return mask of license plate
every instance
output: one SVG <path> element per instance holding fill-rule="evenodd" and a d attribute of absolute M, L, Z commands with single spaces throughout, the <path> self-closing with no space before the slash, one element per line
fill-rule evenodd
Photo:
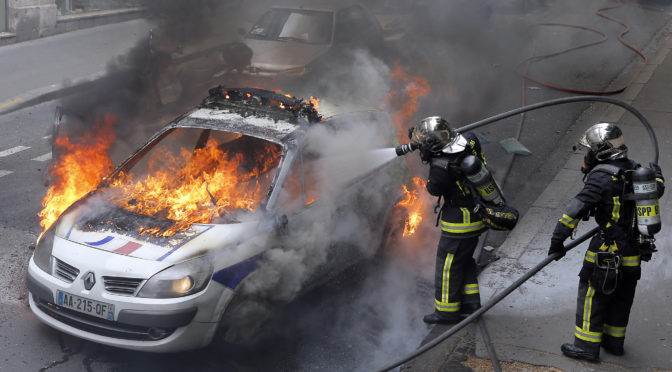
<path fill-rule="evenodd" d="M 60 291 L 57 291 L 57 305 L 80 312 L 105 319 L 114 320 L 114 305 L 101 302 L 85 298 Z"/>

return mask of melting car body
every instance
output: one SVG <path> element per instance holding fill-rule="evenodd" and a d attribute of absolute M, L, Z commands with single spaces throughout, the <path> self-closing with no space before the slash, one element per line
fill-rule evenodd
<path fill-rule="evenodd" d="M 311 142 L 313 130 L 333 136 L 346 123 L 375 127 L 381 141 L 371 145 L 385 147 L 397 145 L 388 115 L 374 109 L 337 106 L 317 112 L 311 103 L 259 89 L 226 90 L 218 86 L 202 104 L 168 124 L 124 162 L 93 191 L 67 209 L 40 238 L 28 267 L 27 284 L 31 309 L 38 318 L 55 329 L 89 340 L 117 347 L 154 352 L 171 352 L 208 346 L 219 328 L 227 341 L 240 342 L 262 323 L 257 317 L 247 322 L 249 303 L 263 297 L 265 306 L 272 306 L 322 282 L 364 258 L 372 256 L 384 240 L 386 219 L 406 177 L 406 166 L 398 159 L 360 172 L 339 171 L 324 175 L 325 168 L 336 168 L 341 160 L 323 162 L 325 145 Z M 302 267 L 288 267 L 294 278 L 301 271 L 300 285 L 294 289 L 282 288 L 283 278 L 276 266 L 283 251 L 297 257 L 302 251 L 314 264 L 296 261 Z"/>

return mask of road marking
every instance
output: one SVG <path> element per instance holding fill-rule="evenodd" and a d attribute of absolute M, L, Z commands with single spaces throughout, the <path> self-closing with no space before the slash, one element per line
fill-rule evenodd
<path fill-rule="evenodd" d="M 0 104 L 0 110 L 4 109 L 24 101 L 23 100 L 22 98 L 15 98 L 2 104 Z"/>
<path fill-rule="evenodd" d="M 45 162 L 43 161 L 51 160 L 52 156 L 52 153 L 50 152 L 48 153 L 47 153 L 38 157 L 31 159 L 32 160 L 40 162 Z"/>
<path fill-rule="evenodd" d="M 0 157 L 5 157 L 28 149 L 31 147 L 22 146 L 18 146 L 13 148 L 0 152 Z"/>
<path fill-rule="evenodd" d="M 0 170 L 0 177 L 2 177 L 10 174 L 13 173 L 12 171 Z"/>

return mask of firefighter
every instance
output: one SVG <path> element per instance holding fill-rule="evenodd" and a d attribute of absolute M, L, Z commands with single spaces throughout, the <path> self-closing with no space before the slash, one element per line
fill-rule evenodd
<path fill-rule="evenodd" d="M 417 125 L 409 129 L 410 140 L 419 146 L 420 156 L 424 163 L 430 163 L 429 175 L 426 187 L 430 194 L 442 198 L 444 202 L 440 212 L 441 235 L 437 251 L 435 275 L 435 311 L 423 317 L 424 322 L 432 324 L 439 323 L 450 324 L 459 322 L 463 316 L 473 313 L 481 306 L 477 276 L 477 266 L 473 256 L 479 237 L 488 227 L 474 211 L 476 204 L 474 200 L 474 190 L 469 184 L 460 167 L 461 162 L 467 155 L 475 155 L 484 165 L 486 160 L 482 152 L 480 143 L 476 136 L 470 132 L 458 134 L 444 118 L 433 116 L 424 119 Z"/>
<path fill-rule="evenodd" d="M 664 181 L 660 167 L 650 162 L 650 168 L 644 168 L 627 157 L 627 150 L 621 130 L 612 123 L 600 123 L 592 126 L 586 131 L 574 148 L 583 148 L 585 152 L 584 163 L 581 169 L 584 174 L 584 187 L 570 202 L 554 229 L 548 254 L 559 253 L 558 260 L 565 254 L 564 242 L 575 230 L 579 221 L 593 216 L 600 230 L 591 240 L 580 271 L 573 343 L 566 343 L 561 346 L 562 353 L 568 357 L 599 362 L 600 346 L 612 355 L 624 355 L 624 340 L 630 312 L 641 271 L 640 266 L 641 261 L 648 261 L 655 248 L 651 231 L 657 232 L 660 228 L 657 200 L 664 192 Z M 636 212 L 641 200 L 633 200 L 632 176 L 643 170 L 651 173 L 650 183 L 645 188 L 653 191 L 655 200 L 642 202 L 651 204 L 651 217 L 642 222 Z M 657 215 L 657 226 L 646 226 L 649 221 L 655 224 Z"/>

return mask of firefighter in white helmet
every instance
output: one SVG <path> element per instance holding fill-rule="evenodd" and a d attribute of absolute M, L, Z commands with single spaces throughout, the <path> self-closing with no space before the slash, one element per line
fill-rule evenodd
<path fill-rule="evenodd" d="M 559 253 L 558 259 L 564 255 L 565 250 L 563 242 L 572 234 L 581 219 L 587 220 L 590 216 L 594 217 L 600 229 L 590 242 L 579 275 L 576 318 L 574 332 L 574 342 L 563 344 L 560 349 L 566 356 L 591 361 L 599 361 L 600 346 L 613 355 L 624 355 L 624 339 L 637 284 L 641 273 L 640 262 L 649 260 L 655 250 L 652 234 L 660 230 L 659 212 L 657 199 L 664 193 L 664 181 L 659 165 L 651 163 L 648 169 L 627 158 L 627 150 L 621 130 L 612 123 L 599 123 L 590 127 L 575 146 L 586 150 L 582 169 L 584 175 L 584 187 L 571 201 L 556 226 L 551 239 L 549 255 Z M 638 186 L 638 182 L 646 179 L 646 173 L 651 174 L 649 182 Z M 637 189 L 650 191 L 638 196 Z"/>

